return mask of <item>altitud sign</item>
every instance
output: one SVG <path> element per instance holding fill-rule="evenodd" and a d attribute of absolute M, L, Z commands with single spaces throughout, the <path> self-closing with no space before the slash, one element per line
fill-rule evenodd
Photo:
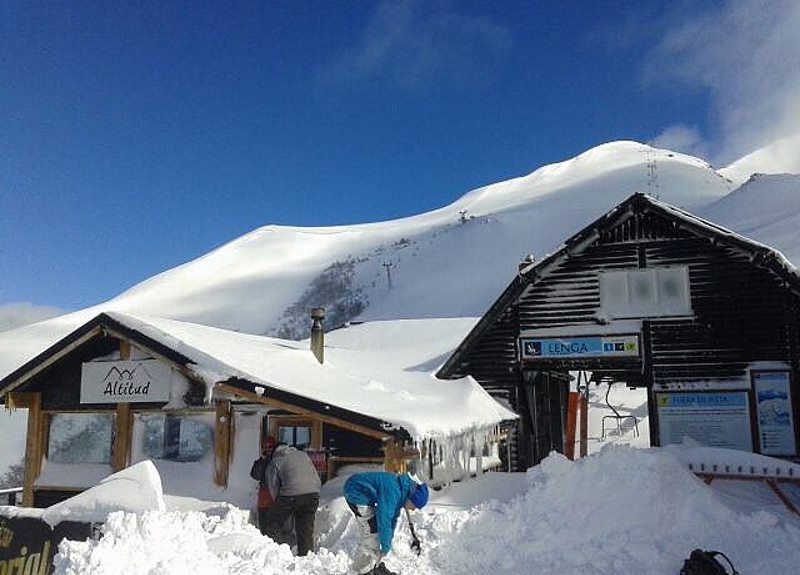
<path fill-rule="evenodd" d="M 135 403 L 168 401 L 170 397 L 172 370 L 169 366 L 158 360 L 141 360 L 137 361 L 89 362 L 82 364 L 80 403 Z"/>
<path fill-rule="evenodd" d="M 520 337 L 521 359 L 586 358 L 629 357 L 638 357 L 640 353 L 639 336 L 635 334 L 629 335 L 545 338 Z"/>

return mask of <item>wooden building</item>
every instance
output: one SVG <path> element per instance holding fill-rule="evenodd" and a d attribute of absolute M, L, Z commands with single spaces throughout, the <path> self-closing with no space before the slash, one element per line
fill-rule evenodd
<path fill-rule="evenodd" d="M 407 430 L 391 418 L 374 414 L 391 413 L 391 406 L 364 409 L 353 397 L 369 397 L 370 391 L 358 376 L 322 364 L 323 341 L 312 338 L 312 346 L 158 318 L 141 318 L 119 313 L 102 313 L 0 380 L 0 395 L 7 407 L 28 408 L 28 421 L 23 504 L 45 507 L 94 485 L 111 473 L 148 458 L 153 461 L 161 474 L 165 492 L 248 507 L 252 502 L 253 484 L 247 473 L 267 434 L 309 451 L 323 479 L 334 474 L 339 465 L 354 462 L 384 464 L 389 469 L 401 470 L 408 461 L 422 459 Z M 316 310 L 315 331 L 321 337 L 320 310 Z M 413 423 L 413 414 L 404 420 Z"/>
<path fill-rule="evenodd" d="M 651 443 L 656 446 L 682 442 L 686 436 L 699 443 L 789 458 L 798 456 L 798 333 L 800 281 L 797 270 L 777 251 L 644 194 L 635 194 L 570 238 L 556 252 L 539 261 L 526 264 L 437 374 L 441 379 L 472 375 L 489 393 L 508 402 L 521 416 L 511 443 L 510 457 L 516 470 L 537 463 L 553 449 L 563 451 L 565 407 L 570 372 L 588 371 L 592 382 L 612 382 L 648 389 Z"/>

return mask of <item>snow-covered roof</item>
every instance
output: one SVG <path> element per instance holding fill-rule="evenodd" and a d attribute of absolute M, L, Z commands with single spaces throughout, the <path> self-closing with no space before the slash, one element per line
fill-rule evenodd
<path fill-rule="evenodd" d="M 624 201 L 566 240 L 557 250 L 540 260 L 523 267 L 446 362 L 438 374 L 445 378 L 484 330 L 489 328 L 507 308 L 509 304 L 525 290 L 527 286 L 540 280 L 557 268 L 558 264 L 571 255 L 580 252 L 597 240 L 601 231 L 619 223 L 638 207 L 661 214 L 677 222 L 683 227 L 696 235 L 709 238 L 713 241 L 749 255 L 754 264 L 767 269 L 782 279 L 789 288 L 800 296 L 800 272 L 780 251 L 688 212 L 682 209 L 643 193 L 634 193 Z"/>
<path fill-rule="evenodd" d="M 327 335 L 324 365 L 320 364 L 310 350 L 308 343 L 259 336 L 157 317 L 138 317 L 113 311 L 103 315 L 125 329 L 144 336 L 162 348 L 156 351 L 171 358 L 186 358 L 185 367 L 210 388 L 215 384 L 236 378 L 264 386 L 269 396 L 269 389 L 283 391 L 321 404 L 360 414 L 404 429 L 413 437 L 451 435 L 493 426 L 516 415 L 498 403 L 471 377 L 451 381 L 437 379 L 433 373 L 474 324 L 476 319 L 409 320 L 363 324 L 335 331 Z M 18 371 L 1 382 L 0 386 L 7 387 L 23 374 Z M 30 362 L 21 370 L 32 369 Z"/>

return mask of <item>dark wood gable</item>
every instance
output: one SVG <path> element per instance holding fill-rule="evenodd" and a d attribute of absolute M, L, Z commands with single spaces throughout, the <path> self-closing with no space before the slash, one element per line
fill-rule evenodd
<path fill-rule="evenodd" d="M 606 375 L 630 385 L 674 386 L 689 382 L 744 378 L 750 361 L 782 361 L 797 368 L 798 348 L 798 276 L 787 262 L 771 249 L 642 194 L 634 195 L 567 241 L 560 250 L 541 261 L 524 267 L 439 372 L 438 377 L 448 378 L 472 375 L 494 396 L 506 399 L 519 413 L 524 407 L 524 378 L 517 348 L 520 334 L 557 328 L 565 334 L 574 327 L 574 334 L 599 333 L 614 320 L 605 317 L 601 305 L 600 272 L 648 268 L 683 267 L 688 269 L 692 313 L 682 317 L 640 317 L 643 355 L 613 364 L 593 360 L 550 361 L 549 370 L 590 369 L 599 377 Z"/>

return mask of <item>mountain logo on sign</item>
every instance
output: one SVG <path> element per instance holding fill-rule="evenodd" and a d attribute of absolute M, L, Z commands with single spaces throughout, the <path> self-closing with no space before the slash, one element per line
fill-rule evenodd
<path fill-rule="evenodd" d="M 109 396 L 146 396 L 149 392 L 152 377 L 150 375 L 145 368 L 140 365 L 133 369 L 126 369 L 120 370 L 114 365 L 103 379 L 104 390 L 102 395 Z"/>

